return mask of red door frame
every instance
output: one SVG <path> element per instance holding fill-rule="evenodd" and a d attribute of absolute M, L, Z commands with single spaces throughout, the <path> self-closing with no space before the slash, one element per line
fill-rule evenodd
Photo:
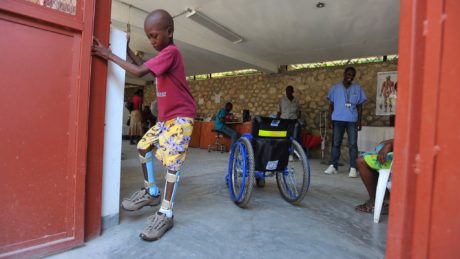
<path fill-rule="evenodd" d="M 99 58 L 93 58 L 92 62 L 89 116 L 88 141 L 87 166 L 85 207 L 85 240 L 98 236 L 101 232 L 102 185 L 102 181 L 104 136 L 105 109 L 106 95 L 107 71 L 107 63 Z M 96 1 L 94 27 L 94 35 L 105 44 L 108 45 L 110 34 L 110 23 L 112 0 L 105 1 Z"/>
<path fill-rule="evenodd" d="M 419 3 L 415 0 L 401 0 L 400 7 L 400 17 L 398 75 L 398 97 L 395 133 L 395 157 L 401 158 L 394 161 L 393 168 L 398 175 L 398 178 L 393 178 L 392 198 L 389 218 L 389 223 L 387 239 L 387 258 L 410 258 L 405 250 L 411 242 L 413 226 L 410 222 L 414 213 L 414 209 L 412 205 L 414 201 L 415 186 L 412 184 L 413 176 L 413 164 L 416 159 L 419 137 L 419 132 L 412 130 L 420 127 L 421 115 L 415 110 L 421 106 L 421 101 L 415 93 L 417 87 L 423 83 L 422 77 L 418 76 L 423 74 L 423 66 L 418 64 L 423 64 L 425 43 L 423 33 L 423 22 L 425 18 L 426 6 Z"/>
<path fill-rule="evenodd" d="M 459 25 L 460 3 L 456 0 L 443 0 L 439 1 L 423 0 L 401 0 L 399 59 L 398 72 L 399 84 L 395 136 L 395 156 L 393 185 L 390 212 L 386 258 L 458 258 L 460 251 L 458 244 L 460 236 L 459 211 L 459 197 L 456 187 L 460 181 L 457 175 L 458 167 L 455 163 L 455 154 L 460 143 L 457 131 L 460 119 L 454 107 L 445 107 L 456 104 L 454 98 L 459 96 L 456 76 L 458 72 L 458 61 L 452 61 L 454 57 L 458 58 L 460 37 L 455 31 Z"/>
<path fill-rule="evenodd" d="M 424 28 L 425 21 L 442 20 L 443 1 L 401 0 L 399 60 L 399 82 L 401 86 L 398 90 L 398 115 L 396 121 L 396 157 L 402 158 L 395 161 L 394 170 L 398 173 L 398 179 L 394 181 L 388 235 L 387 258 L 427 257 L 428 252 L 430 210 L 432 195 L 434 158 L 438 152 L 435 143 L 436 130 L 433 122 L 436 118 L 436 110 L 437 102 L 430 102 L 417 93 L 418 86 L 425 84 L 437 84 L 440 67 L 435 67 L 430 75 L 424 73 L 424 64 L 439 64 L 440 36 L 443 26 L 434 26 L 430 28 L 434 36 L 432 41 L 425 41 L 426 26 Z M 93 59 L 92 64 L 90 111 L 88 129 L 88 137 L 89 143 L 86 150 L 86 143 L 78 143 L 78 157 L 87 159 L 85 238 L 93 237 L 100 232 L 103 131 L 106 76 L 107 68 L 105 63 L 97 59 Z M 104 43 L 108 43 L 111 1 L 97 1 L 96 6 L 95 33 Z M 26 3 L 18 10 L 12 0 L 3 0 L 1 8 L 17 14 L 26 13 L 31 17 L 54 23 L 62 23 L 60 19 L 56 20 L 56 16 L 47 15 L 43 16 L 43 12 L 53 12 L 53 10 L 38 11 Z M 65 247 L 82 244 L 83 235 L 83 218 L 78 218 L 76 224 L 77 228 L 75 239 L 50 247 L 34 250 L 34 254 L 59 250 Z M 65 23 L 70 28 L 82 31 L 82 39 L 85 43 L 91 40 L 92 32 L 92 23 L 89 17 L 83 24 L 77 21 L 83 17 L 76 16 L 76 20 L 70 20 L 66 17 Z M 87 0 L 85 6 L 78 6 L 86 13 L 91 11 L 93 1 Z M 424 95 L 430 97 L 438 95 L 438 90 L 434 89 Z M 424 107 L 424 119 L 428 114 L 429 120 L 423 120 L 418 109 Z M 83 102 L 79 118 L 85 118 L 86 114 Z M 424 172 L 414 186 L 414 177 L 422 171 Z M 89 58 L 83 58 L 82 65 L 89 67 Z M 86 82 L 90 79 L 84 74 L 80 82 Z M 423 144 L 434 148 L 418 150 Z M 86 134 L 85 130 L 80 128 L 78 134 Z M 89 51 L 87 44 L 81 52 Z M 424 227 L 415 231 L 415 225 Z M 424 199 L 423 203 L 415 203 L 419 199 Z M 427 129 L 422 133 L 415 129 Z M 80 171 L 86 169 L 79 166 Z"/>
<path fill-rule="evenodd" d="M 85 187 L 86 165 L 87 157 L 89 90 L 91 60 L 90 53 L 93 32 L 94 0 L 77 0 L 76 15 L 71 15 L 24 1 L 2 0 L 0 4 L 0 16 L 7 20 L 45 30 L 58 31 L 75 35 L 73 46 L 76 50 L 67 58 L 75 60 L 72 69 L 76 75 L 71 87 L 75 88 L 74 95 L 80 98 L 73 97 L 68 99 L 75 102 L 72 106 L 72 112 L 75 116 L 76 129 L 71 129 L 70 136 L 74 137 L 75 147 L 69 151 L 69 156 L 75 159 L 69 167 L 75 174 L 75 200 L 70 201 L 72 204 L 73 220 L 69 223 L 72 227 L 69 232 L 64 233 L 65 237 L 59 239 L 49 240 L 45 238 L 41 241 L 27 242 L 11 246 L 11 250 L 5 251 L 4 256 L 38 257 L 71 248 L 83 244 L 84 238 L 84 207 Z"/>

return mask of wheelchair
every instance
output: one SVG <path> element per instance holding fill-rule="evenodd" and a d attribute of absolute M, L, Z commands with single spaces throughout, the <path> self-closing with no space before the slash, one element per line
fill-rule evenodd
<path fill-rule="evenodd" d="M 265 184 L 265 178 L 276 176 L 277 186 L 283 199 L 290 203 L 295 205 L 300 203 L 307 193 L 310 183 L 310 168 L 309 161 L 302 147 L 297 141 L 293 139 L 293 133 L 298 124 L 296 120 L 278 119 L 257 116 L 253 120 L 251 134 L 244 134 L 231 147 L 228 165 L 228 172 L 226 178 L 226 182 L 231 198 L 236 205 L 242 208 L 246 207 L 250 199 L 254 185 L 262 188 Z"/>

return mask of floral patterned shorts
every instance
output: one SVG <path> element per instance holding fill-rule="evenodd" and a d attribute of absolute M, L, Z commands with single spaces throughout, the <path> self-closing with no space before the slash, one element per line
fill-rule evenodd
<path fill-rule="evenodd" d="M 179 171 L 185 159 L 193 128 L 193 124 L 194 120 L 191 118 L 183 117 L 179 117 L 163 122 L 158 122 L 151 128 L 147 132 L 139 142 L 137 146 L 138 150 L 148 150 L 153 144 L 157 148 L 156 152 L 156 156 L 169 171 Z"/>

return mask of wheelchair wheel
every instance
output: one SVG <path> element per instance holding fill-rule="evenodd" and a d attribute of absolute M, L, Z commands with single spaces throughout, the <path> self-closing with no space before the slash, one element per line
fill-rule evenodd
<path fill-rule="evenodd" d="M 249 140 L 245 137 L 241 138 L 232 146 L 229 161 L 227 180 L 231 199 L 240 207 L 246 207 L 251 195 L 254 184 L 254 154 L 252 146 Z"/>
<path fill-rule="evenodd" d="M 310 168 L 308 159 L 302 147 L 297 141 L 293 140 L 292 143 L 293 152 L 292 150 L 293 161 L 289 161 L 288 165 L 284 172 L 278 172 L 276 176 L 277 184 L 280 191 L 281 196 L 287 201 L 293 204 L 297 204 L 301 202 L 308 190 L 310 182 Z"/>

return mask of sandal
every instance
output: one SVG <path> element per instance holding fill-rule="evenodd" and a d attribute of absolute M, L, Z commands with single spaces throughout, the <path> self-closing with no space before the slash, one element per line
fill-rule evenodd
<path fill-rule="evenodd" d="M 355 206 L 355 211 L 365 213 L 372 213 L 374 212 L 374 208 L 373 206 L 369 206 L 366 201 L 366 203 Z"/>

